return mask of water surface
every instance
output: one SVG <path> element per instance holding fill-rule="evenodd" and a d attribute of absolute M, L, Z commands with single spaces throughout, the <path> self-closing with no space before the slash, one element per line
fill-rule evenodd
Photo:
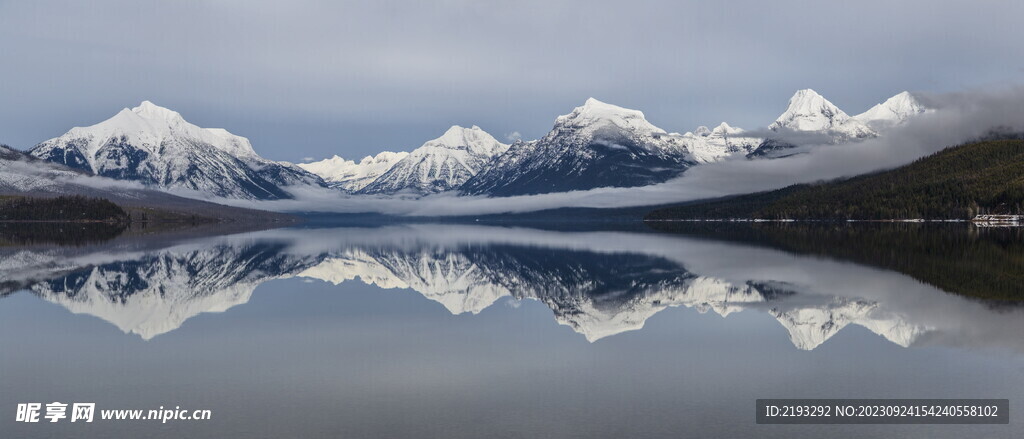
<path fill-rule="evenodd" d="M 1021 426 L 1015 411 L 1024 398 L 1024 310 L 1009 299 L 1021 294 L 1012 284 L 1019 233 L 963 229 L 919 230 L 844 230 L 685 229 L 665 233 L 607 230 L 573 231 L 512 227 L 412 224 L 370 228 L 281 229 L 224 236 L 156 240 L 116 239 L 90 245 L 0 246 L 0 374 L 0 406 L 5 410 L 0 427 L 10 437 L 680 437 L 1016 437 Z M 759 426 L 754 423 L 754 400 L 760 398 L 1009 398 L 1012 425 L 938 426 Z M 175 407 L 213 410 L 210 421 L 98 421 L 91 424 L 14 424 L 18 402 L 97 402 L 97 409 Z M 975 264 L 950 263 L 973 253 Z"/>

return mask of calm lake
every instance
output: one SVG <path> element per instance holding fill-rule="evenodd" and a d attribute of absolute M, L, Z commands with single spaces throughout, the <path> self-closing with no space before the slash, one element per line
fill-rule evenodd
<path fill-rule="evenodd" d="M 607 223 L 581 231 L 570 226 L 398 224 L 375 227 L 290 228 L 208 237 L 105 236 L 64 246 L 42 240 L 9 238 L 0 248 L 0 435 L 12 438 L 78 437 L 355 438 L 663 438 L 700 437 L 1017 438 L 1024 427 L 1024 306 L 1024 236 L 1019 229 L 983 229 L 968 225 L 797 225 L 661 224 L 657 229 Z M 1009 398 L 1010 425 L 755 425 L 756 398 Z M 14 422 L 18 403 L 96 403 L 94 423 Z M 99 409 L 210 409 L 210 420 L 100 420 Z"/>

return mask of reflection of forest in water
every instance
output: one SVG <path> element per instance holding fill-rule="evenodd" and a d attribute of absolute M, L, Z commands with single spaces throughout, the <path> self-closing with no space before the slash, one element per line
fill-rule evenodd
<path fill-rule="evenodd" d="M 0 246 L 19 246 L 48 244 L 78 246 L 103 242 L 115 238 L 127 229 L 126 224 L 99 222 L 0 222 Z"/>
<path fill-rule="evenodd" d="M 965 223 L 786 223 L 650 222 L 650 226 L 660 231 L 713 240 L 737 242 L 779 249 L 792 253 L 838 259 L 900 272 L 947 292 L 980 298 L 1009 301 L 1024 301 L 1024 228 L 1012 227 L 981 228 Z"/>

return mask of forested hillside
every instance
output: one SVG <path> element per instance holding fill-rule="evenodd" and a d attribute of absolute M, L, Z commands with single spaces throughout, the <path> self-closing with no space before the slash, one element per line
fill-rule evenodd
<path fill-rule="evenodd" d="M 106 199 L 77 196 L 63 196 L 52 198 L 42 198 L 15 196 L 0 197 L 0 221 L 90 221 L 123 222 L 128 220 L 128 214 L 116 204 Z"/>
<path fill-rule="evenodd" d="M 951 147 L 897 169 L 823 183 L 797 185 L 773 191 L 693 203 L 655 210 L 647 215 L 647 219 L 717 219 L 740 218 L 827 220 L 948 219 L 968 219 L 980 213 L 1024 214 L 1024 140 L 989 140 Z"/>

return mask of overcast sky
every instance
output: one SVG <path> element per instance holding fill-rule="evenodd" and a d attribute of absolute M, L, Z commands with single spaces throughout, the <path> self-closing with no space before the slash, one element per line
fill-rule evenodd
<path fill-rule="evenodd" d="M 181 112 L 186 119 L 203 127 L 222 127 L 251 139 L 257 151 L 268 158 L 293 161 L 334 155 L 356 158 L 385 149 L 409 150 L 442 133 L 450 124 L 479 125 L 501 140 L 514 131 L 528 139 L 543 136 L 556 118 L 591 97 L 643 111 L 654 124 L 673 132 L 726 121 L 747 128 L 764 127 L 785 109 L 786 101 L 797 88 L 814 88 L 849 113 L 857 113 L 900 91 L 945 92 L 1024 81 L 1024 2 L 982 0 L 957 2 L 870 0 L 853 2 L 763 1 L 710 2 L 594 0 L 585 1 L 525 0 L 510 2 L 447 0 L 429 2 L 95 1 L 0 1 L 0 142 L 24 149 L 76 126 L 91 125 L 145 99 Z"/>

